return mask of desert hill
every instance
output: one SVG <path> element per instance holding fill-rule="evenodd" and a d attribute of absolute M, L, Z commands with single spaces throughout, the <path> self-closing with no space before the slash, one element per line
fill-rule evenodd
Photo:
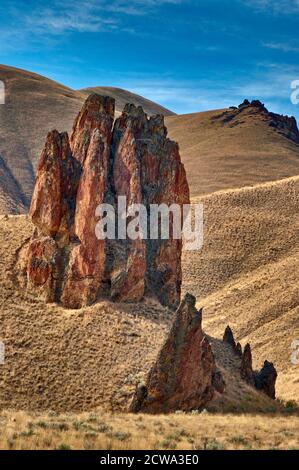
<path fill-rule="evenodd" d="M 0 106 L 0 213 L 20 213 L 28 209 L 34 184 L 36 165 L 43 147 L 47 133 L 54 128 L 61 132 L 70 130 L 75 117 L 81 108 L 88 92 L 84 90 L 80 91 L 73 90 L 58 83 L 36 74 L 7 66 L 0 65 L 0 79 L 5 83 L 6 99 L 6 104 Z M 172 114 L 170 111 L 150 101 L 124 90 L 101 87 L 101 94 L 112 94 L 116 101 L 117 112 L 122 111 L 124 102 L 133 102 L 138 105 L 142 105 L 147 114 Z"/>
<path fill-rule="evenodd" d="M 277 384 L 278 396 L 289 398 L 298 399 L 299 395 L 298 366 L 291 364 L 291 343 L 299 337 L 299 325 L 298 321 L 299 305 L 299 176 L 272 183 L 267 183 L 250 188 L 228 191 L 221 191 L 205 197 L 193 199 L 193 202 L 201 202 L 204 206 L 204 241 L 203 250 L 196 252 L 184 252 L 183 257 L 183 270 L 184 290 L 196 295 L 200 306 L 205 305 L 204 326 L 211 335 L 222 338 L 224 324 L 229 324 L 243 345 L 249 341 L 253 348 L 254 366 L 260 367 L 265 355 L 274 362 L 278 370 L 278 380 Z"/>
<path fill-rule="evenodd" d="M 233 108 L 183 115 L 167 117 L 165 122 L 169 132 L 169 137 L 179 142 L 182 159 L 185 165 L 192 196 L 208 194 L 216 191 L 237 188 L 281 179 L 299 174 L 299 135 L 296 120 L 268 112 L 259 101 L 246 102 L 237 108 Z"/>

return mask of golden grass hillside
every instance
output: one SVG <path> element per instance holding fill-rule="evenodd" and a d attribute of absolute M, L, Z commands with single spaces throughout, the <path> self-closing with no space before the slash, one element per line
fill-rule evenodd
<path fill-rule="evenodd" d="M 249 340 L 253 348 L 254 365 L 260 368 L 265 358 L 274 362 L 278 369 L 277 396 L 289 399 L 299 400 L 299 366 L 291 363 L 291 343 L 299 338 L 299 176 L 277 182 L 231 191 L 222 191 L 193 201 L 204 204 L 204 246 L 200 252 L 184 252 L 183 267 L 184 291 L 188 291 L 197 296 L 198 305 L 205 307 L 203 319 L 206 331 L 217 338 L 222 338 L 224 326 L 228 324 L 232 327 L 237 340 L 244 346 Z"/>
<path fill-rule="evenodd" d="M 263 450 L 267 449 L 276 450 L 294 450 L 299 448 L 298 428 L 299 416 L 227 415 L 212 415 L 207 413 L 193 414 L 158 415 L 154 416 L 145 415 L 109 414 L 99 410 L 95 410 L 91 413 L 72 414 L 68 413 L 58 414 L 52 411 L 44 414 L 8 411 L 0 412 L 0 422 L 2 431 L 0 437 L 0 448 L 10 450 L 47 450 L 51 449 L 64 450 L 78 449 L 87 450 L 149 450 L 250 450 L 254 449 Z"/>
<path fill-rule="evenodd" d="M 219 110 L 183 115 L 166 117 L 166 123 L 170 138 L 179 142 L 182 159 L 185 165 L 192 196 L 205 195 L 216 191 L 237 188 L 281 179 L 299 174 L 299 145 L 291 139 L 286 130 L 278 130 L 271 126 L 272 117 L 249 107 L 241 112 L 234 110 Z"/>
<path fill-rule="evenodd" d="M 86 90 L 73 90 L 63 85 L 36 74 L 11 67 L 0 65 L 0 79 L 5 85 L 5 105 L 0 105 L 0 213 L 20 213 L 24 211 L 30 202 L 35 176 L 35 169 L 48 132 L 54 129 L 61 131 L 70 131 L 74 120 L 81 108 L 86 97 Z M 142 105 L 149 114 L 163 113 L 168 114 L 173 114 L 161 106 L 125 90 L 102 87 L 98 89 L 103 94 L 111 94 L 116 100 L 116 109 L 118 113 L 122 111 L 124 102 L 132 102 Z"/>

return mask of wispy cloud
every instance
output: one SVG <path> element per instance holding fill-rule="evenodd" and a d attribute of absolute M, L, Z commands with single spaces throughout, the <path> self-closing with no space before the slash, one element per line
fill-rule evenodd
<path fill-rule="evenodd" d="M 22 5 L 22 1 L 18 6 L 7 0 L 2 0 L 0 6 L 0 14 L 7 20 L 0 25 L 0 31 L 1 47 L 2 51 L 18 48 L 25 44 L 33 46 L 39 37 L 47 44 L 63 35 L 70 33 L 76 33 L 121 32 L 129 34 L 138 34 L 135 28 L 127 25 L 126 18 L 149 15 L 158 11 L 161 6 L 166 5 L 173 7 L 189 0 L 62 0 L 53 0 L 44 4 L 38 0 Z"/>
<path fill-rule="evenodd" d="M 241 0 L 241 2 L 258 10 L 263 10 L 270 11 L 276 14 L 284 14 L 282 15 L 288 14 L 299 13 L 299 0 Z"/>
<path fill-rule="evenodd" d="M 282 43 L 271 42 L 267 43 L 263 43 L 263 45 L 264 47 L 285 52 L 292 52 L 299 53 L 299 47 L 288 43 Z"/>
<path fill-rule="evenodd" d="M 25 17 L 25 25 L 35 33 L 48 34 L 60 34 L 66 32 L 70 32 L 74 31 L 79 32 L 98 32 L 110 29 L 117 26 L 117 21 L 112 18 L 103 17 L 99 14 L 95 14 L 90 6 L 86 9 L 76 8 L 79 7 L 75 5 L 71 11 L 67 10 L 58 14 L 54 10 L 48 9 L 39 10 L 38 13 Z"/>
<path fill-rule="evenodd" d="M 159 8 L 162 4 L 176 5 L 182 3 L 183 0 L 109 0 L 87 0 L 83 1 L 75 0 L 57 0 L 52 3 L 51 8 L 47 7 L 35 9 L 29 15 L 25 15 L 25 21 L 27 25 L 35 31 L 53 34 L 58 34 L 68 32 L 92 32 L 111 31 L 122 28 L 121 15 L 132 16 L 144 15 Z M 130 32 L 129 27 L 126 32 Z M 131 29 L 132 33 L 135 30 Z"/>

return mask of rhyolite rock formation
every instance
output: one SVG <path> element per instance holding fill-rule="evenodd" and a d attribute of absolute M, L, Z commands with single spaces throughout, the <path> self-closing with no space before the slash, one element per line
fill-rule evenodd
<path fill-rule="evenodd" d="M 232 348 L 235 354 L 240 357 L 240 372 L 241 378 L 254 387 L 264 393 L 272 399 L 275 399 L 276 394 L 275 391 L 275 387 L 277 376 L 277 372 L 273 364 L 266 360 L 261 370 L 257 372 L 253 370 L 251 345 L 247 342 L 242 353 L 242 347 L 240 343 L 236 344 L 232 330 L 229 325 L 227 326 L 223 336 L 223 341 L 229 344 Z"/>
<path fill-rule="evenodd" d="M 135 412 L 163 413 L 179 410 L 188 411 L 201 409 L 212 399 L 216 390 L 221 393 L 225 390 L 225 384 L 221 374 L 216 368 L 214 355 L 210 344 L 202 329 L 202 310 L 198 311 L 195 306 L 196 300 L 194 296 L 186 294 L 177 311 L 169 334 L 159 353 L 157 360 L 149 372 L 146 383 L 138 386 L 130 406 L 130 411 Z"/>
<path fill-rule="evenodd" d="M 174 307 L 179 304 L 181 284 L 181 258 L 182 242 L 171 237 L 167 240 L 135 239 L 119 239 L 117 235 L 115 240 L 99 239 L 96 235 L 96 228 L 99 217 L 95 211 L 100 204 L 109 203 L 117 210 L 119 196 L 125 197 L 127 205 L 142 203 L 148 208 L 150 204 L 189 204 L 189 190 L 183 165 L 181 161 L 177 144 L 168 139 L 163 117 L 159 115 L 148 118 L 140 106 L 126 105 L 121 116 L 114 121 L 115 103 L 113 99 L 92 94 L 86 101 L 74 124 L 70 139 L 66 133 L 50 132 L 40 159 L 30 211 L 31 218 L 36 227 L 28 248 L 28 262 L 27 269 L 28 287 L 37 293 L 41 293 L 47 301 L 61 302 L 65 307 L 76 308 L 91 304 L 101 297 L 109 297 L 116 301 L 139 301 L 145 296 L 155 296 L 163 305 Z M 133 217 L 129 215 L 124 223 L 129 224 Z"/>

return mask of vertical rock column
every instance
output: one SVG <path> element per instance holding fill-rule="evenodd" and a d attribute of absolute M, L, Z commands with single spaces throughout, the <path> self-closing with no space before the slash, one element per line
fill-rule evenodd
<path fill-rule="evenodd" d="M 96 300 L 104 281 L 107 249 L 107 241 L 97 239 L 95 230 L 97 222 L 96 211 L 98 205 L 104 203 L 106 194 L 110 148 L 115 103 L 113 99 L 91 95 L 85 104 L 75 123 L 71 139 L 71 146 L 73 154 L 82 166 L 82 172 L 77 193 L 74 226 L 74 230 L 76 237 L 71 250 L 69 265 L 61 299 L 62 303 L 68 307 L 78 308 L 85 304 L 91 304 Z"/>

